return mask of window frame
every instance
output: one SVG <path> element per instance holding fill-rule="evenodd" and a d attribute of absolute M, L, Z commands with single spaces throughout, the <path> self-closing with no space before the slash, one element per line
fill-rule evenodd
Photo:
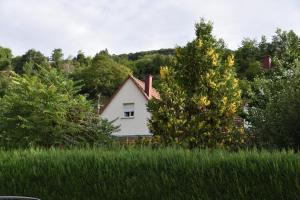
<path fill-rule="evenodd" d="M 123 103 L 123 114 L 122 118 L 128 119 L 133 118 L 135 117 L 134 104 L 133 102 L 129 103 Z M 128 107 L 132 106 L 132 108 L 126 108 L 127 105 Z"/>

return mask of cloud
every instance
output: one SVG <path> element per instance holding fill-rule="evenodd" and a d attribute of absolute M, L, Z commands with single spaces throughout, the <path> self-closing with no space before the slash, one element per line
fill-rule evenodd
<path fill-rule="evenodd" d="M 296 0 L 267 0 L 263 1 L 255 0 L 212 0 L 208 1 L 200 0 L 112 0 L 70 0 L 26 0 L 0 0 L 0 24 L 1 28 L 0 35 L 0 45 L 11 48 L 16 56 L 22 54 L 31 48 L 39 50 L 49 56 L 54 48 L 62 48 L 66 56 L 76 54 L 78 50 L 82 50 L 91 56 L 101 50 L 106 48 L 113 54 L 172 47 L 179 45 L 183 45 L 194 38 L 194 23 L 202 17 L 214 21 L 214 32 L 217 37 L 223 38 L 230 48 L 237 48 L 243 38 L 248 37 L 259 39 L 261 35 L 271 36 L 278 27 L 288 30 L 292 29 L 299 34 L 300 30 L 298 19 L 300 19 L 300 3 Z"/>

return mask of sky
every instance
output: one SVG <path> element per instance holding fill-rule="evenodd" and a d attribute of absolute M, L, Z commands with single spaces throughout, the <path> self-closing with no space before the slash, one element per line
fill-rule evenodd
<path fill-rule="evenodd" d="M 176 46 L 182 46 L 194 38 L 194 24 L 202 17 L 213 22 L 214 26 L 213 34 L 218 38 L 224 39 L 228 47 L 232 49 L 238 48 L 244 38 L 260 39 L 263 34 L 270 39 L 278 27 L 284 30 L 293 30 L 300 36 L 300 0 L 295 0 L 0 0 L 0 46 L 12 49 L 14 55 L 22 55 L 29 49 L 37 49 L 47 56 L 51 56 L 51 51 L 56 48 L 61 48 L 65 56 L 76 55 L 79 50 L 83 51 L 86 55 L 92 55 L 104 49 L 108 49 L 109 53 L 116 54 L 167 48 L 172 48 Z"/>

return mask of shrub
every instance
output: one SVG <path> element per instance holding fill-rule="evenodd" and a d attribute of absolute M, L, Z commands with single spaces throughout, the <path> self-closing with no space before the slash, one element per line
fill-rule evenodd
<path fill-rule="evenodd" d="M 11 83 L 5 95 L 0 100 L 0 139 L 2 146 L 13 147 L 19 147 L 38 146 L 49 147 L 55 145 L 72 145 L 80 143 L 86 143 L 93 144 L 101 142 L 103 138 L 107 138 L 115 129 L 111 123 L 101 119 L 96 115 L 90 102 L 83 96 L 78 94 L 79 88 L 74 81 L 68 79 L 61 73 L 54 69 L 49 69 L 41 68 L 39 72 L 30 75 L 26 74 L 21 75 L 13 74 Z"/>
<path fill-rule="evenodd" d="M 300 85 L 300 74 L 296 74 L 279 80 L 258 80 L 260 90 L 264 92 L 256 97 L 258 104 L 250 108 L 250 112 L 251 129 L 256 135 L 258 144 L 267 147 L 292 148 L 300 149 Z"/>

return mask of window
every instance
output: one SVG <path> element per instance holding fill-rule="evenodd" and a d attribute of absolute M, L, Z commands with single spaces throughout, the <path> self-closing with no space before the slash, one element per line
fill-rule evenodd
<path fill-rule="evenodd" d="M 124 117 L 127 118 L 134 117 L 134 103 L 124 103 L 123 106 L 124 113 Z"/>

